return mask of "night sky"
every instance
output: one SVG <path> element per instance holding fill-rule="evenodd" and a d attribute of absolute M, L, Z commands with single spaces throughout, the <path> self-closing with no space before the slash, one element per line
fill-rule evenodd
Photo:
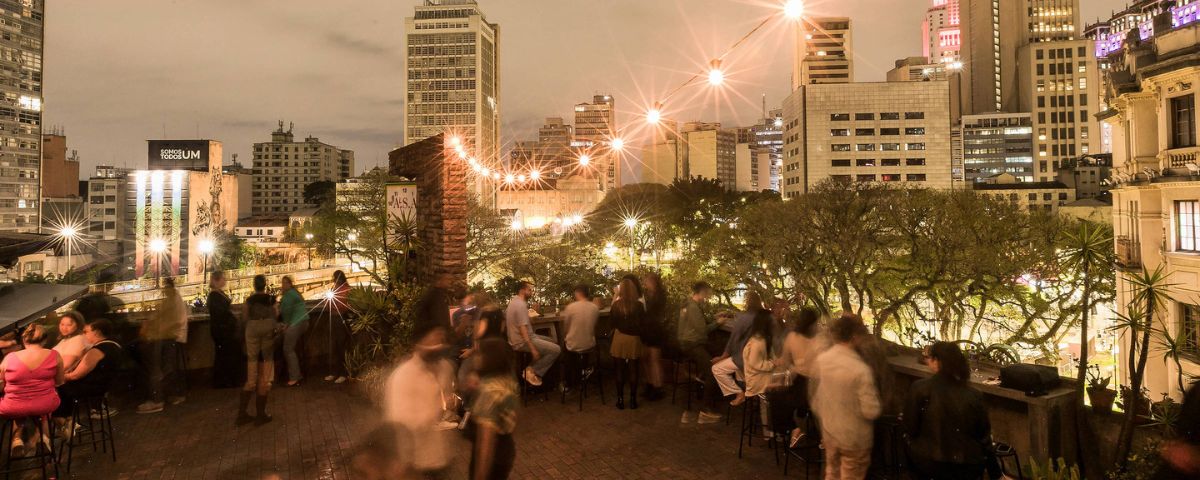
<path fill-rule="evenodd" d="M 61 126 L 82 159 L 81 176 L 89 177 L 97 164 L 145 166 L 147 139 L 200 137 L 223 141 L 227 163 L 234 152 L 249 166 L 252 142 L 268 140 L 279 119 L 294 123 L 297 137 L 314 135 L 329 143 L 356 151 L 358 171 L 386 162 L 386 153 L 400 141 L 403 22 L 420 0 L 174 0 L 70 0 L 46 2 L 45 127 Z M 534 138 L 545 116 L 562 116 L 570 120 L 573 106 L 598 92 L 616 96 L 619 122 L 630 125 L 648 104 L 698 71 L 771 13 L 780 0 L 479 0 L 489 21 L 500 24 L 501 103 L 504 143 Z M 762 94 L 770 107 L 780 105 L 789 88 L 792 36 L 784 24 L 776 21 L 727 58 L 728 85 L 717 92 L 702 84 L 680 92 L 667 105 L 667 116 L 680 120 L 722 121 L 729 125 L 753 123 L 760 115 Z M 809 0 L 809 14 L 850 16 L 854 24 L 857 81 L 879 81 L 897 58 L 920 55 L 920 23 L 929 0 Z M 1085 23 L 1124 5 L 1126 0 L 1082 0 Z"/>

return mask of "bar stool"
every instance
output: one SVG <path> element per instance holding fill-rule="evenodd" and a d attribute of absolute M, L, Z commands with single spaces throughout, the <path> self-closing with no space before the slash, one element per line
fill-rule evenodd
<path fill-rule="evenodd" d="M 820 467 L 824 462 L 824 457 L 819 435 L 808 434 L 794 449 L 789 446 L 785 448 L 784 475 L 788 474 L 790 459 L 794 458 L 804 465 L 805 479 L 809 478 L 811 467 L 816 465 L 819 478 L 821 471 Z M 815 416 L 809 411 L 805 413 L 804 424 L 806 432 L 815 432 L 817 427 Z"/>
<path fill-rule="evenodd" d="M 691 411 L 691 404 L 697 381 L 694 380 L 696 367 L 695 362 L 688 357 L 671 359 L 672 371 L 671 379 L 672 391 L 672 405 L 674 405 L 676 400 L 676 393 L 677 389 L 681 384 L 685 386 L 685 393 L 687 396 L 687 410 Z M 679 378 L 679 372 L 682 367 L 685 371 L 685 378 L 681 381 Z"/>
<path fill-rule="evenodd" d="M 515 373 L 517 381 L 520 386 L 520 394 L 523 405 L 527 405 L 527 396 L 536 390 L 540 390 L 543 396 L 543 400 L 548 400 L 548 393 L 544 384 L 539 387 L 531 386 L 524 378 L 524 370 L 531 365 L 533 361 L 531 353 L 526 351 L 516 351 L 517 357 L 517 368 Z"/>
<path fill-rule="evenodd" d="M 738 458 L 741 459 L 743 455 L 743 445 L 752 446 L 752 442 L 755 435 L 761 435 L 764 426 L 761 420 L 761 399 L 759 395 L 747 396 L 745 401 L 741 404 L 742 410 L 742 414 L 739 439 Z M 778 462 L 778 452 L 776 452 L 776 459 Z"/>
<path fill-rule="evenodd" d="M 55 439 L 53 428 L 48 432 L 44 430 L 42 419 L 48 426 L 52 421 L 50 414 L 32 418 L 35 425 L 35 435 L 33 439 L 32 452 L 19 457 L 13 457 L 11 449 L 13 437 L 13 427 L 16 422 L 25 422 L 31 418 L 15 419 L 6 419 L 3 423 L 3 432 L 0 432 L 0 452 L 5 460 L 3 472 L 6 480 L 14 473 L 40 469 L 43 479 L 52 478 L 59 478 L 59 464 L 53 448 Z M 35 465 L 15 465 L 28 460 L 34 461 Z M 41 441 L 42 436 L 49 438 L 49 446 Z M 52 476 L 47 475 L 48 470 L 53 472 Z"/>
<path fill-rule="evenodd" d="M 112 461 L 116 461 L 115 439 L 111 421 L 111 413 L 105 395 L 95 397 L 76 399 L 72 410 L 71 427 L 78 426 L 77 431 L 67 437 L 64 442 L 67 457 L 66 462 L 66 470 L 70 471 L 75 447 L 90 444 L 94 453 L 100 446 L 100 451 L 111 454 Z M 92 410 L 97 412 L 99 418 L 93 418 Z M 59 450 L 60 458 L 63 452 Z"/>
<path fill-rule="evenodd" d="M 883 447 L 875 450 L 882 460 L 878 463 L 882 471 L 880 478 L 891 479 L 900 478 L 905 466 L 904 450 L 903 446 L 905 442 L 903 423 L 898 415 L 883 415 L 876 422 L 877 430 L 877 442 L 881 443 Z"/>
<path fill-rule="evenodd" d="M 561 362 L 564 378 L 569 378 L 575 381 L 576 386 L 579 390 L 578 401 L 578 412 L 583 410 L 583 402 L 587 395 L 587 386 L 593 379 L 599 392 L 602 405 L 606 404 L 604 393 L 602 375 L 599 363 L 599 359 L 596 349 L 592 348 L 582 352 L 564 352 L 564 356 L 571 356 L 578 359 L 577 369 L 573 371 L 566 366 L 566 362 Z M 564 388 L 561 393 L 561 403 L 565 404 L 566 398 L 566 392 Z"/>
<path fill-rule="evenodd" d="M 1012 446 L 1001 442 L 994 442 L 993 446 L 993 450 L 998 460 L 1003 474 L 1019 480 L 1024 480 L 1023 473 L 1018 453 Z M 1015 464 L 1015 474 L 1009 472 L 1014 472 L 1008 469 L 1005 460 L 1011 458 Z"/>

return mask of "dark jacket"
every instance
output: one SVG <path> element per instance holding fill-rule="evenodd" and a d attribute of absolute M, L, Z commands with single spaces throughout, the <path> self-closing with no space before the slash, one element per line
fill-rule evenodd
<path fill-rule="evenodd" d="M 207 297 L 207 307 L 209 315 L 209 320 L 211 332 L 214 341 L 229 341 L 233 339 L 237 328 L 237 320 L 232 310 L 231 299 L 222 292 L 216 291 L 210 291 Z"/>
<path fill-rule="evenodd" d="M 416 304 L 414 333 L 420 335 L 434 328 L 443 328 L 449 334 L 453 333 L 450 318 L 450 294 L 447 290 L 435 287 L 430 287 Z"/>
<path fill-rule="evenodd" d="M 637 336 L 641 336 L 646 318 L 646 313 L 645 308 L 640 302 L 636 302 L 633 310 L 629 312 L 625 312 L 614 306 L 611 310 L 611 320 L 613 328 L 626 335 Z"/>
<path fill-rule="evenodd" d="M 991 429 L 986 407 L 981 394 L 966 384 L 956 384 L 936 374 L 933 378 L 919 380 L 911 385 L 904 415 L 904 420 L 912 456 L 934 462 L 980 465 L 986 462 L 991 443 Z"/>

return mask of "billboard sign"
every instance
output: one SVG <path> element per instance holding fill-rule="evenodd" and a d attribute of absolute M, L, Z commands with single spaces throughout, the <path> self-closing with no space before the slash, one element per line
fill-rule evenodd
<path fill-rule="evenodd" d="M 418 191 L 416 182 L 393 182 L 386 185 L 387 214 L 388 218 L 387 231 L 387 241 L 389 245 L 397 241 L 400 228 L 410 229 L 415 232 L 417 213 Z"/>
<path fill-rule="evenodd" d="M 153 170 L 198 169 L 207 171 L 210 152 L 210 142 L 206 140 L 149 140 L 149 155 L 148 160 L 149 168 Z"/>

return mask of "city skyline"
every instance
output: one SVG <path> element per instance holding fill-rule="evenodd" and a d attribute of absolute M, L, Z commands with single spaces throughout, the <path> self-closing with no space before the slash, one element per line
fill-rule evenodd
<path fill-rule="evenodd" d="M 80 152 L 84 177 L 100 164 L 137 167 L 145 164 L 145 140 L 163 138 L 213 138 L 226 144 L 226 162 L 235 154 L 248 166 L 253 143 L 269 133 L 280 118 L 295 123 L 297 134 L 313 135 L 356 152 L 360 171 L 386 163 L 386 152 L 401 143 L 403 114 L 401 98 L 403 20 L 420 0 L 373 5 L 332 17 L 322 2 L 298 2 L 283 12 L 264 2 L 180 2 L 168 4 L 124 0 L 48 10 L 46 59 L 46 126 L 64 126 L 70 148 Z M 533 138 L 546 116 L 569 116 L 573 105 L 601 91 L 617 98 L 619 123 L 628 124 L 643 107 L 705 65 L 705 56 L 719 53 L 776 7 L 774 0 L 615 2 L 600 4 L 571 0 L 543 6 L 536 18 L 523 13 L 514 2 L 480 1 L 490 20 L 500 25 L 502 142 L 507 150 L 515 141 Z M 678 120 L 722 121 L 730 126 L 748 126 L 759 118 L 763 93 L 772 109 L 778 107 L 789 92 L 791 61 L 789 37 L 779 25 L 753 39 L 749 47 L 726 61 L 731 83 L 719 99 L 703 88 L 673 98 L 666 114 Z M 855 20 L 857 81 L 881 81 L 895 59 L 920 54 L 920 22 L 929 0 L 886 1 L 897 15 L 877 19 L 863 14 L 885 0 L 812 0 L 807 5 L 811 15 L 845 15 Z M 1088 22 L 1125 4 L 1123 0 L 1084 1 L 1082 17 Z M 92 21 L 112 12 L 134 10 L 147 21 L 120 24 Z"/>

